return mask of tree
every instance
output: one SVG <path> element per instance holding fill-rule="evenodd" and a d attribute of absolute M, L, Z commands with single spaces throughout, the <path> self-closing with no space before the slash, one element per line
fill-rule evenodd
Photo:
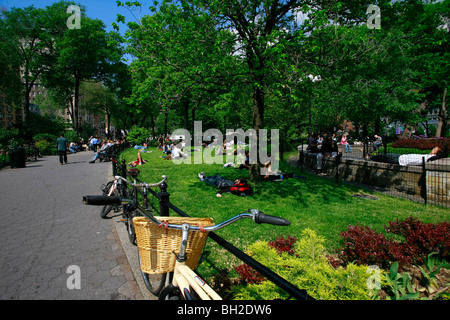
<path fill-rule="evenodd" d="M 2 43 L 1 47 L 2 51 L 1 55 L 6 58 L 2 63 L 5 66 L 0 69 L 5 77 L 4 79 L 10 84 L 2 84 L 2 87 L 13 89 L 13 93 L 16 94 L 21 91 L 25 102 L 24 107 L 25 117 L 29 117 L 30 107 L 30 92 L 34 85 L 38 83 L 43 74 L 47 72 L 51 67 L 52 53 L 49 49 L 51 46 L 51 36 L 43 26 L 43 21 L 45 18 L 44 10 L 31 6 L 24 8 L 11 8 L 11 11 L 2 11 L 0 23 L 0 35 Z M 21 79 L 16 76 L 20 71 L 19 67 L 22 67 Z M 23 90 L 18 90 L 19 83 L 23 84 Z"/>
<path fill-rule="evenodd" d="M 106 115 L 106 129 L 108 136 L 110 133 L 111 121 L 112 115 L 120 113 L 120 109 L 121 104 L 116 95 L 107 87 L 103 86 L 101 82 L 83 82 L 80 87 L 80 95 L 83 96 L 83 105 L 85 109 L 93 112 L 100 115 Z"/>
<path fill-rule="evenodd" d="M 127 36 L 128 52 L 136 58 L 131 65 L 134 82 L 133 89 L 129 102 L 137 106 L 135 112 L 142 116 L 146 114 L 153 118 L 158 110 L 164 114 L 164 133 L 167 133 L 167 122 L 170 114 L 174 113 L 182 116 L 185 129 L 192 129 L 196 114 L 200 109 L 203 102 L 215 95 L 225 92 L 226 88 L 230 83 L 230 70 L 234 70 L 232 63 L 234 59 L 231 54 L 233 50 L 232 43 L 226 39 L 231 35 L 216 29 L 214 20 L 204 12 L 197 11 L 192 7 L 185 4 L 179 7 L 163 2 L 158 8 L 152 7 L 154 14 L 142 17 L 136 22 L 129 22 Z M 119 2 L 119 6 L 126 5 L 131 11 L 131 4 L 124 4 Z M 132 5 L 139 6 L 139 2 Z M 118 19 L 123 22 L 124 17 Z"/>
<path fill-rule="evenodd" d="M 80 88 L 82 81 L 94 79 L 101 81 L 106 74 L 112 70 L 114 65 L 118 63 L 121 57 L 120 44 L 116 42 L 117 36 L 115 32 L 106 33 L 103 21 L 96 19 L 92 19 L 86 16 L 85 10 L 81 5 L 81 29 L 75 29 L 61 28 L 61 12 L 65 13 L 64 27 L 69 14 L 65 12 L 68 2 L 58 2 L 47 8 L 48 17 L 54 17 L 58 24 L 54 23 L 52 19 L 48 20 L 49 28 L 53 34 L 53 45 L 55 52 L 55 58 L 54 67 L 51 73 L 47 73 L 45 77 L 45 83 L 47 88 L 55 89 L 67 98 L 67 103 L 71 105 L 70 113 L 75 131 L 79 131 L 79 120 Z M 64 7 L 64 11 L 60 10 Z"/>

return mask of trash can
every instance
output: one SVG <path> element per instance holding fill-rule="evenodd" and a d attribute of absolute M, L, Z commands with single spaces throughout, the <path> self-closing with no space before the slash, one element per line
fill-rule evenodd
<path fill-rule="evenodd" d="M 26 155 L 25 148 L 15 148 L 9 150 L 9 154 L 10 164 L 11 168 L 24 168 L 26 165 Z"/>

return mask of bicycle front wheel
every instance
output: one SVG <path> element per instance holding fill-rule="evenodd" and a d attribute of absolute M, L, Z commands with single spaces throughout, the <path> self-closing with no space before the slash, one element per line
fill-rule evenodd
<path fill-rule="evenodd" d="M 138 252 L 139 264 L 143 280 L 147 289 L 153 294 L 156 296 L 158 296 L 165 285 L 167 277 L 167 273 L 154 275 L 146 273 L 147 272 L 142 271 L 141 266 L 141 261 L 139 253 Z"/>
<path fill-rule="evenodd" d="M 184 298 L 181 293 L 181 292 L 178 287 L 177 287 L 172 284 L 170 284 L 164 288 L 161 292 L 158 298 L 160 300 L 184 300 Z"/>

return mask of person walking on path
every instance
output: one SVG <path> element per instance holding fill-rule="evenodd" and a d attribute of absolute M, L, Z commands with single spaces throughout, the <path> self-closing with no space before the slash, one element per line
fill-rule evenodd
<path fill-rule="evenodd" d="M 63 160 L 66 165 L 68 161 L 67 156 L 68 145 L 68 141 L 64 136 L 64 134 L 61 134 L 60 138 L 58 138 L 56 142 L 57 144 L 57 149 L 59 157 L 59 161 L 62 166 L 63 164 Z"/>

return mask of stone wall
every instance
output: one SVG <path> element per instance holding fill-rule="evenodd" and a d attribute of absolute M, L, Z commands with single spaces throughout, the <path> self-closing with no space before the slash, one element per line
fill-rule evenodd
<path fill-rule="evenodd" d="M 336 158 L 329 157 L 323 159 L 323 172 L 327 175 L 351 182 L 360 183 L 378 188 L 391 194 L 416 201 L 423 202 L 425 197 L 424 178 L 422 166 L 403 166 L 392 164 L 361 160 L 340 158 L 337 171 Z M 426 164 L 426 189 L 428 202 L 440 204 L 446 206 L 450 206 L 450 168 L 447 164 L 436 165 L 431 162 Z M 299 159 L 303 159 L 303 166 L 313 170 L 316 170 L 317 155 L 304 151 L 299 148 Z"/>

